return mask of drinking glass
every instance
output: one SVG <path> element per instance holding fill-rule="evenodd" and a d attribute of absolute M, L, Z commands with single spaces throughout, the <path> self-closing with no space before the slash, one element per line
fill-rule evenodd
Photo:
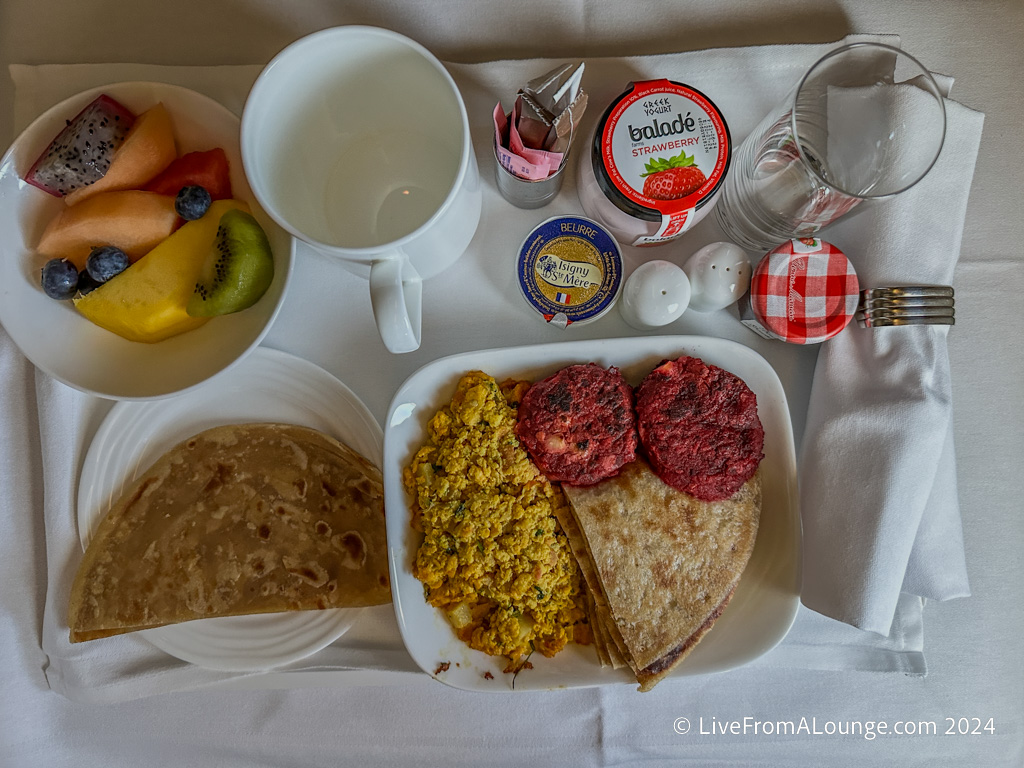
<path fill-rule="evenodd" d="M 729 239 L 748 249 L 763 252 L 788 239 L 812 236 L 842 217 L 899 194 L 917 184 L 935 164 L 944 142 L 946 121 L 942 93 L 929 71 L 912 56 L 892 46 L 867 42 L 849 44 L 828 53 L 812 66 L 778 109 L 765 117 L 737 150 L 715 215 Z"/>

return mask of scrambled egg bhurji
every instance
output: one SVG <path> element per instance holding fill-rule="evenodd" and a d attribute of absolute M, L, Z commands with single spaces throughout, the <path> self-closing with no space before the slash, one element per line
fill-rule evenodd
<path fill-rule="evenodd" d="M 438 411 L 429 424 L 429 439 L 404 472 L 403 481 L 412 498 L 412 526 L 425 535 L 416 556 L 412 572 L 424 585 L 426 601 L 444 611 L 461 639 L 474 649 L 508 658 L 507 672 L 518 670 L 534 649 L 550 658 L 572 640 L 586 644 L 590 639 L 580 570 L 554 513 L 568 504 L 560 489 L 548 482 L 532 462 L 514 434 L 517 406 L 529 382 L 508 382 L 499 387 L 495 379 L 477 370 L 463 375 L 450 404 Z"/>

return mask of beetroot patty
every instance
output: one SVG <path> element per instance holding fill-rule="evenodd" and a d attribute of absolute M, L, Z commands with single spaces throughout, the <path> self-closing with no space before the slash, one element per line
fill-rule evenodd
<path fill-rule="evenodd" d="M 635 415 L 632 406 L 632 391 L 617 368 L 604 369 L 593 363 L 568 367 L 528 388 L 519 406 L 516 434 L 547 479 L 580 486 L 591 485 L 616 474 L 623 465 L 634 460 L 638 440 Z"/>
<path fill-rule="evenodd" d="M 657 475 L 669 485 L 703 500 L 714 501 L 730 498 L 755 472 L 763 456 L 764 431 L 757 414 L 756 396 L 741 379 L 723 369 L 706 364 L 698 358 L 684 356 L 676 360 L 663 362 L 647 376 L 637 389 L 637 411 L 640 440 Z"/>

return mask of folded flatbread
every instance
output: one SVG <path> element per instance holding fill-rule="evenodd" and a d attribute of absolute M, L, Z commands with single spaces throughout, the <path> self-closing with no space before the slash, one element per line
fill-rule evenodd
<path fill-rule="evenodd" d="M 246 424 L 214 428 L 189 438 L 166 453 L 128 488 L 107 513 L 87 547 L 72 586 L 69 611 L 70 640 L 76 642 L 201 618 L 287 611 L 376 605 L 390 602 L 382 481 L 379 470 L 348 446 L 309 428 L 275 424 Z"/>
<path fill-rule="evenodd" d="M 589 487 L 562 486 L 575 519 L 563 526 L 594 599 L 596 612 L 611 643 L 608 650 L 617 650 L 636 675 L 641 690 L 648 691 L 688 655 L 721 614 L 732 595 L 753 550 L 760 514 L 760 477 L 757 473 L 730 500 L 705 502 L 664 484 L 641 457 L 624 467 L 618 476 Z"/>

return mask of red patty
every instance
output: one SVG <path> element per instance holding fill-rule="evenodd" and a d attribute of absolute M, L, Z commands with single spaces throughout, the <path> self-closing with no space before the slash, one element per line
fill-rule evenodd
<path fill-rule="evenodd" d="M 706 364 L 697 358 L 683 356 L 677 360 L 663 362 L 647 376 L 637 389 L 637 411 L 640 440 L 656 473 L 668 485 L 706 501 L 729 499 L 755 472 L 763 456 L 764 431 L 757 414 L 756 396 L 741 379 L 723 369 Z"/>
<path fill-rule="evenodd" d="M 604 369 L 593 363 L 568 367 L 528 388 L 519 406 L 516 433 L 535 463 L 548 479 L 578 486 L 591 485 L 616 474 L 622 466 L 634 460 L 637 443 L 636 420 L 632 405 L 632 391 L 617 368 Z"/>

